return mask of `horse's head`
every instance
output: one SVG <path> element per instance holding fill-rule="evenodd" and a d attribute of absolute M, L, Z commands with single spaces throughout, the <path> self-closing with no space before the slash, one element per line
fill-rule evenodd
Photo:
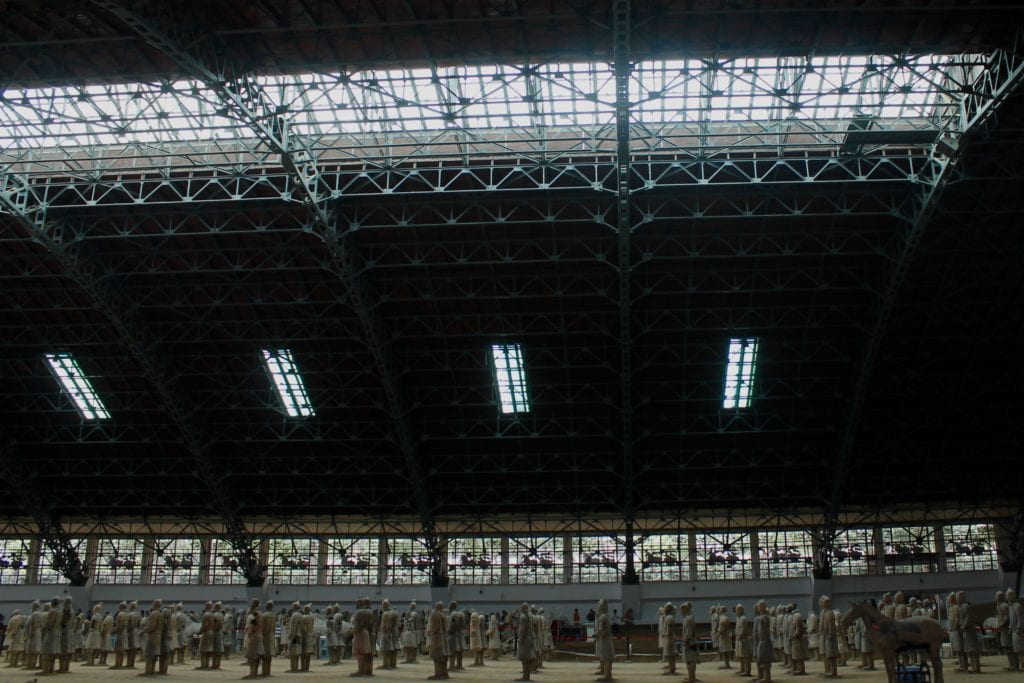
<path fill-rule="evenodd" d="M 864 608 L 862 603 L 858 603 L 850 602 L 850 608 L 843 616 L 840 623 L 840 627 L 844 630 L 848 628 L 856 619 L 863 617 L 865 613 Z"/>

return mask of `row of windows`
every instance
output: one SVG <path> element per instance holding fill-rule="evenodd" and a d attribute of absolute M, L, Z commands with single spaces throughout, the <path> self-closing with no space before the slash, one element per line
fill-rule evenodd
<path fill-rule="evenodd" d="M 522 344 L 514 343 L 491 344 L 491 365 L 497 402 L 503 414 L 527 413 L 531 409 Z M 315 415 L 315 410 L 292 351 L 286 348 L 261 350 L 265 369 L 281 401 L 283 410 L 289 417 L 303 418 Z M 90 379 L 71 353 L 45 353 L 45 360 L 66 395 L 71 399 L 83 420 L 101 420 L 110 418 L 111 414 L 94 388 Z M 722 405 L 723 409 L 741 409 L 749 407 L 753 399 L 753 387 L 759 341 L 755 338 L 734 338 L 729 341 Z"/>
<path fill-rule="evenodd" d="M 635 565 L 643 581 L 689 581 L 696 580 L 803 577 L 811 575 L 813 550 L 811 534 L 797 529 L 753 532 L 661 533 L 636 538 Z M 447 540 L 447 572 L 453 583 L 508 583 L 617 582 L 626 564 L 624 540 L 614 536 L 561 536 L 455 537 Z M 427 546 L 419 538 L 267 538 L 266 553 L 270 582 L 277 584 L 428 584 L 431 568 Z M 835 544 L 833 563 L 836 575 L 938 572 L 943 558 L 948 571 L 984 570 L 997 567 L 993 524 L 968 524 L 941 526 L 944 553 L 940 554 L 936 527 L 925 526 L 852 529 L 841 532 Z M 206 548 L 199 538 L 151 539 L 97 538 L 92 550 L 83 538 L 72 542 L 91 567 L 96 583 L 139 583 L 146 580 L 156 584 L 236 584 L 245 582 L 227 543 L 211 538 Z M 26 583 L 32 561 L 31 543 L 25 539 L 0 539 L 0 583 Z M 63 578 L 51 566 L 51 554 L 45 548 L 39 553 L 36 577 L 38 583 L 61 583 Z"/>

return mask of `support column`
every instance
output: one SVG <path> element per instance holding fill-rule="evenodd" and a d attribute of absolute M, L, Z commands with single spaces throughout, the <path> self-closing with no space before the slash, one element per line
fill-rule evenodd
<path fill-rule="evenodd" d="M 948 564 L 946 552 L 946 544 L 944 536 L 944 531 L 942 525 L 935 525 L 933 528 L 933 536 L 934 550 L 937 560 L 937 568 L 939 572 L 944 572 L 948 571 Z"/>
<path fill-rule="evenodd" d="M 257 552 L 257 556 L 259 565 L 265 568 L 264 581 L 264 585 L 268 582 L 270 574 L 269 551 L 269 539 L 263 538 L 258 541 Z"/>
<path fill-rule="evenodd" d="M 501 584 L 510 584 L 510 565 L 509 538 L 503 535 L 500 539 L 500 569 L 499 580 Z"/>
<path fill-rule="evenodd" d="M 140 541 L 142 544 L 142 563 L 140 579 L 140 583 L 144 585 L 153 584 L 155 553 L 153 545 L 153 539 L 147 539 L 144 541 Z"/>
<path fill-rule="evenodd" d="M 637 585 L 641 582 L 635 567 L 635 538 L 632 521 L 626 520 L 625 547 L 625 568 L 622 577 L 622 585 Z M 634 608 L 635 613 L 639 613 L 639 603 Z"/>
<path fill-rule="evenodd" d="M 327 567 L 329 555 L 329 545 L 324 539 L 318 539 L 317 567 L 316 574 L 316 581 L 317 585 L 323 585 L 327 583 Z"/>
<path fill-rule="evenodd" d="M 759 534 L 755 531 L 750 533 L 750 553 L 751 575 L 751 579 L 760 579 L 761 575 Z"/>
<path fill-rule="evenodd" d="M 562 545 L 562 560 L 563 568 L 562 583 L 568 584 L 573 582 L 574 578 L 573 554 L 572 550 L 573 542 L 573 536 L 568 534 L 561 537 Z"/>
<path fill-rule="evenodd" d="M 198 585 L 207 585 L 211 584 L 211 569 L 214 558 L 212 557 L 213 545 L 210 538 L 200 538 L 200 548 L 199 569 L 197 579 Z"/>
<path fill-rule="evenodd" d="M 98 565 L 99 539 L 95 537 L 88 537 L 85 543 L 85 574 L 95 582 L 96 574 L 96 569 Z"/>
<path fill-rule="evenodd" d="M 691 581 L 695 581 L 699 579 L 698 568 L 698 561 L 696 540 L 694 532 L 689 532 L 687 535 L 688 559 Z"/>
<path fill-rule="evenodd" d="M 26 584 L 37 584 L 39 581 L 39 569 L 41 558 L 41 549 L 42 545 L 37 537 L 29 538 L 26 574 Z"/>
<path fill-rule="evenodd" d="M 882 536 L 881 527 L 875 526 L 872 530 L 872 545 L 875 557 L 874 568 L 874 574 L 879 575 L 886 575 L 885 558 L 885 550 Z"/>
<path fill-rule="evenodd" d="M 377 582 L 379 586 L 386 585 L 390 577 L 388 569 L 389 565 L 389 551 L 386 537 L 382 535 L 378 539 L 378 555 L 377 578 Z"/>

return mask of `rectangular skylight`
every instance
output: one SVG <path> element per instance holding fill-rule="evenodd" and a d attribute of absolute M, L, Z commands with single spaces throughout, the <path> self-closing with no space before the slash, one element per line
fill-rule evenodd
<path fill-rule="evenodd" d="M 70 353 L 46 353 L 45 358 L 51 370 L 61 385 L 64 392 L 71 398 L 83 419 L 88 420 L 101 420 L 110 418 L 110 414 L 102 401 L 96 393 L 90 381 L 74 358 Z"/>
<path fill-rule="evenodd" d="M 306 417 L 313 416 L 315 412 L 312 406 L 302 377 L 292 355 L 291 349 L 263 349 L 262 351 L 266 366 L 289 417 Z"/>
<path fill-rule="evenodd" d="M 752 391 L 756 368 L 758 345 L 758 338 L 732 338 L 729 343 L 728 360 L 726 373 L 723 405 L 723 409 L 740 409 L 750 407 L 752 400 Z"/>
<path fill-rule="evenodd" d="M 528 413 L 530 408 L 526 382 L 525 371 L 523 365 L 521 344 L 492 344 L 492 353 L 496 384 L 499 394 L 502 413 L 507 414 Z"/>

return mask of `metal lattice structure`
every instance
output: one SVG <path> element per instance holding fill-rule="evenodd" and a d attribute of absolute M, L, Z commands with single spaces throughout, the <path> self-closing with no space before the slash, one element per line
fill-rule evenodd
<path fill-rule="evenodd" d="M 60 515 L 177 514 L 187 519 L 214 518 L 255 584 L 264 576 L 247 521 L 256 515 L 412 519 L 437 564 L 451 518 L 590 514 L 622 518 L 630 563 L 636 527 L 696 510 L 772 513 L 812 508 L 821 572 L 826 575 L 846 510 L 909 504 L 1017 501 L 1012 480 L 988 477 L 1017 454 L 1022 240 L 1019 236 L 1024 29 L 1016 3 L 906 2 L 897 7 L 847 2 L 704 3 L 615 0 L 450 2 L 377 0 L 358 4 L 269 0 L 187 6 L 163 0 L 7 2 L 0 30 L 0 319 L 5 482 L 31 472 L 30 508 L 8 496 L 6 515 L 50 520 L 60 544 Z M 112 413 L 110 420 L 82 420 L 41 360 L 48 352 L 74 352 Z M 289 348 L 302 369 L 315 415 L 299 420 L 284 413 L 260 362 L 264 348 Z M 731 337 L 757 338 L 758 370 L 750 407 L 722 408 L 726 354 Z M 529 411 L 504 414 L 493 381 L 491 344 L 519 344 L 528 381 Z"/>

